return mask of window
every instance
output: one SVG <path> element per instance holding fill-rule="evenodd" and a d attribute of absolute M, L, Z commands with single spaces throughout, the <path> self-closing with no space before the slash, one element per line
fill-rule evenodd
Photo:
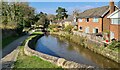
<path fill-rule="evenodd" d="M 112 20 L 112 24 L 120 24 L 120 19 L 116 18 L 112 19 L 110 20 Z"/>
<path fill-rule="evenodd" d="M 94 28 L 93 31 L 93 33 L 98 33 L 98 28 Z"/>
<path fill-rule="evenodd" d="M 89 18 L 86 18 L 86 22 L 89 22 Z"/>
<path fill-rule="evenodd" d="M 99 18 L 93 18 L 93 22 L 99 22 Z"/>
<path fill-rule="evenodd" d="M 114 32 L 111 32 L 110 30 L 110 39 L 114 39 Z"/>
<path fill-rule="evenodd" d="M 79 22 L 82 22 L 82 19 L 78 19 Z"/>
<path fill-rule="evenodd" d="M 82 27 L 80 25 L 80 30 L 82 30 Z"/>

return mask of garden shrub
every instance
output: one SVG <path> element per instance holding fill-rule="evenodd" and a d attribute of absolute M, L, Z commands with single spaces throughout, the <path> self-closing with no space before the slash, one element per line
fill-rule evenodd
<path fill-rule="evenodd" d="M 73 27 L 72 25 L 69 25 L 65 27 L 64 30 L 65 31 L 71 33 L 71 31 Z"/>
<path fill-rule="evenodd" d="M 108 48 L 113 50 L 117 48 L 119 51 L 120 47 L 120 42 L 114 41 L 112 41 L 112 43 L 108 45 Z"/>

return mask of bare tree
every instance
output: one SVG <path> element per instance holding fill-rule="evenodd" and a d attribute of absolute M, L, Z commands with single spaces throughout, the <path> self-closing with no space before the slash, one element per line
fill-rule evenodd
<path fill-rule="evenodd" d="M 80 10 L 78 9 L 74 9 L 73 14 L 72 15 L 76 17 L 79 16 Z"/>

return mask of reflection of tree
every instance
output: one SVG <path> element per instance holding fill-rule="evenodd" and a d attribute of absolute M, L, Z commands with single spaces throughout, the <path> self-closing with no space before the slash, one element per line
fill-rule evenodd
<path fill-rule="evenodd" d="M 64 37 L 57 36 L 53 36 L 57 38 L 58 43 L 60 46 L 61 47 L 64 45 L 65 48 L 66 46 L 69 51 L 73 51 L 73 46 L 75 46 L 70 43 L 69 43 L 68 39 L 67 41 Z"/>
<path fill-rule="evenodd" d="M 75 50 L 74 49 L 74 47 L 75 45 L 69 42 L 69 45 L 67 49 L 71 51 Z"/>
<path fill-rule="evenodd" d="M 57 44 L 61 47 L 63 46 L 61 45 L 66 45 L 66 43 L 64 42 L 66 42 L 64 38 L 62 37 L 60 37 L 56 35 L 51 35 L 54 36 L 56 39 L 57 37 Z"/>

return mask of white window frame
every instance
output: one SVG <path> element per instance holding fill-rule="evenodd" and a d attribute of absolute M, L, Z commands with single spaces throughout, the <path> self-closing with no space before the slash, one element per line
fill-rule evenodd
<path fill-rule="evenodd" d="M 120 18 L 111 18 L 111 24 L 116 24 L 120 25 Z"/>
<path fill-rule="evenodd" d="M 82 22 L 82 19 L 80 18 L 77 20 L 80 22 Z"/>
<path fill-rule="evenodd" d="M 93 18 L 93 22 L 99 22 L 99 18 Z"/>

